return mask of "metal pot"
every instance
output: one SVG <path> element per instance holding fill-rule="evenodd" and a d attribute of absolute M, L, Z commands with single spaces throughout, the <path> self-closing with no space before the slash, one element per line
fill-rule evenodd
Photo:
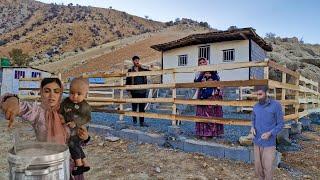
<path fill-rule="evenodd" d="M 9 179 L 12 180 L 69 180 L 70 176 L 69 164 L 70 158 L 69 150 L 67 146 L 58 144 L 43 143 L 37 142 L 38 143 L 25 144 L 17 145 L 15 151 L 13 148 L 9 150 L 9 155 L 8 159 L 9 165 Z"/>

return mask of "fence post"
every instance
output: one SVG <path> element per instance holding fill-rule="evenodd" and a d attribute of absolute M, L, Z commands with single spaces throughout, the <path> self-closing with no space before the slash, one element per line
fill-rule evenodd
<path fill-rule="evenodd" d="M 302 92 L 303 96 L 303 101 L 304 99 L 303 104 L 303 111 L 306 111 L 308 107 L 307 106 L 308 102 L 307 104 L 307 92 L 303 91 L 305 92 Z M 302 84 L 301 86 L 304 87 L 305 90 L 307 88 L 306 83 L 303 79 L 302 82 L 301 80 Z M 299 83 L 299 87 L 300 89 L 300 84 Z"/>
<path fill-rule="evenodd" d="M 267 67 L 264 67 L 264 79 L 269 79 L 269 66 L 265 66 Z"/>
<path fill-rule="evenodd" d="M 175 117 L 177 109 L 176 106 L 176 105 L 173 101 L 172 110 L 172 114 L 174 115 L 174 119 L 172 121 L 172 125 L 175 126 L 177 125 L 177 123 L 175 119 L 176 119 Z M 172 90 L 172 98 L 175 99 L 176 99 L 176 90 L 175 86 Z M 176 84 L 176 74 L 174 71 L 173 76 L 173 83 Z"/>
<path fill-rule="evenodd" d="M 123 99 L 124 91 L 123 89 L 120 89 L 120 101 L 124 100 Z M 124 77 L 121 77 L 120 82 L 120 86 L 124 86 Z M 121 113 L 119 116 L 119 121 L 122 122 L 124 121 L 124 117 Z M 120 103 L 119 108 L 120 111 L 123 111 L 123 103 Z M 124 72 L 124 65 L 123 63 L 122 70 L 122 75 Z"/>
<path fill-rule="evenodd" d="M 281 90 L 282 94 L 281 95 L 281 99 L 282 101 L 286 100 L 286 96 L 285 98 L 286 94 L 286 89 L 282 88 Z M 282 83 L 286 84 L 286 73 L 282 72 Z M 282 108 L 284 115 L 285 113 L 285 105 L 283 105 Z"/>
<path fill-rule="evenodd" d="M 298 115 L 298 117 L 294 120 L 298 121 L 299 119 L 299 105 L 300 107 L 299 100 L 299 87 L 300 89 L 299 85 L 300 75 L 296 78 L 295 84 L 298 90 L 295 91 L 295 101 L 297 102 L 294 107 L 295 107 L 295 115 Z"/>

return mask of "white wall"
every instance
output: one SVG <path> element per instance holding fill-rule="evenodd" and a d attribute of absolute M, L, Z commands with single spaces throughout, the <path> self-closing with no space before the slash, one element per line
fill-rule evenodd
<path fill-rule="evenodd" d="M 188 55 L 188 60 L 187 67 L 197 66 L 199 46 L 210 45 L 210 63 L 212 64 L 229 63 L 233 62 L 223 62 L 223 50 L 228 49 L 235 49 L 235 62 L 249 62 L 249 40 L 239 40 L 237 41 L 230 41 L 215 43 L 194 45 L 175 49 L 170 50 L 163 53 L 163 69 L 177 68 L 182 66 L 178 66 L 178 56 L 184 54 Z M 220 76 L 221 80 L 226 80 L 224 81 L 233 80 L 247 80 L 249 77 L 249 68 L 243 68 L 245 69 L 227 70 L 222 72 L 218 72 Z M 194 73 L 184 73 L 182 74 L 177 74 L 176 79 L 177 82 L 193 82 L 194 77 Z M 172 82 L 172 75 L 164 75 L 163 80 L 164 83 L 168 83 Z"/>
<path fill-rule="evenodd" d="M 50 77 L 51 75 L 50 73 L 41 71 L 35 69 L 29 68 L 3 68 L 2 82 L 1 87 L 1 95 L 5 93 L 11 93 L 18 94 L 19 92 L 19 79 L 15 79 L 15 71 L 25 71 L 25 78 L 31 78 L 32 72 L 39 72 L 41 73 L 41 77 Z M 30 83 L 32 83 L 31 81 Z"/>

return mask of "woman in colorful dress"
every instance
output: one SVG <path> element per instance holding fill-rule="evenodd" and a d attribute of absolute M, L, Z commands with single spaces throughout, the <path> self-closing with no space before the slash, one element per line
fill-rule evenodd
<path fill-rule="evenodd" d="M 224 133 L 224 129 L 223 124 L 213 123 L 196 122 L 196 135 L 197 137 L 202 139 L 206 139 L 218 136 L 223 134 Z M 214 105 L 216 106 L 208 105 L 198 105 L 196 108 L 196 116 L 201 117 L 223 117 L 223 115 L 222 106 L 220 106 Z M 222 100 L 222 91 L 218 88 L 207 88 L 203 87 L 205 88 L 200 88 L 198 91 L 197 98 L 199 99 L 203 99 Z M 194 82 L 215 81 L 220 81 L 220 77 L 216 71 L 213 71 L 209 72 L 203 72 L 197 73 Z M 198 65 L 200 66 L 207 65 L 208 61 L 204 58 L 200 58 L 198 61 Z"/>

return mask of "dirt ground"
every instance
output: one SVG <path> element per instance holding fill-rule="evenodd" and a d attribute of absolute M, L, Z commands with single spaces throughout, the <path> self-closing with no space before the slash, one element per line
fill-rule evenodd
<path fill-rule="evenodd" d="M 255 179 L 253 171 L 253 165 L 244 163 L 214 158 L 192 153 L 186 153 L 179 151 L 163 148 L 157 146 L 145 144 L 139 144 L 123 140 L 112 142 L 104 141 L 103 137 L 92 135 L 93 139 L 90 144 L 85 147 L 87 156 L 92 168 L 86 175 L 86 179 L 93 180 L 118 179 Z M 283 168 L 276 168 L 275 173 L 275 179 L 318 179 L 320 176 L 320 163 L 319 154 L 320 140 L 319 136 L 320 128 L 318 125 L 317 132 L 308 132 L 303 134 L 309 138 L 309 141 L 301 142 L 302 151 L 286 153 L 284 157 L 285 163 L 289 163 L 294 169 L 300 172 L 299 176 Z M 8 149 L 12 146 L 12 142 L 10 134 L 6 127 L 7 125 L 5 120 L 0 120 L 0 128 L 1 136 L 0 141 L 1 145 L 0 164 L 0 179 L 7 179 L 8 170 L 7 155 Z M 15 123 L 15 130 L 20 133 L 21 139 L 24 141 L 34 139 L 32 136 L 33 133 L 31 127 L 21 123 Z"/>

